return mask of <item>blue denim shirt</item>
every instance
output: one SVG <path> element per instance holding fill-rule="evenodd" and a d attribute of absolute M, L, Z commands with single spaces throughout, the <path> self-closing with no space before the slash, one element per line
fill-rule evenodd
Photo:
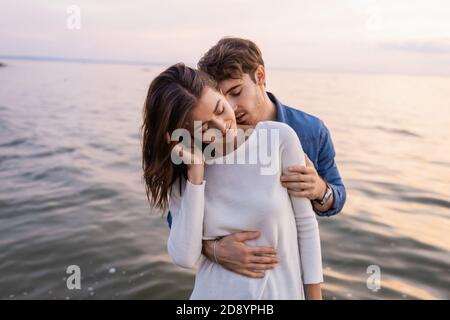
<path fill-rule="evenodd" d="M 300 140 L 303 150 L 313 163 L 318 173 L 330 186 L 333 192 L 334 200 L 333 206 L 327 212 L 322 212 L 315 210 L 319 216 L 331 216 L 340 212 L 343 208 L 346 198 L 346 191 L 335 162 L 335 151 L 329 130 L 322 121 L 318 118 L 296 109 L 284 105 L 272 94 L 268 92 L 269 99 L 276 104 L 277 112 L 277 121 L 288 124 L 297 134 Z"/>
<path fill-rule="evenodd" d="M 330 133 L 324 123 L 318 118 L 296 109 L 287 106 L 283 104 L 271 93 L 267 92 L 270 99 L 276 105 L 277 111 L 277 121 L 285 123 L 292 127 L 299 137 L 303 150 L 314 164 L 319 176 L 323 178 L 330 186 L 333 192 L 334 202 L 332 207 L 327 212 L 314 211 L 320 216 L 332 216 L 340 212 L 343 208 L 346 198 L 346 191 L 335 162 L 335 152 Z M 169 211 L 167 221 L 171 228 L 172 218 Z"/>

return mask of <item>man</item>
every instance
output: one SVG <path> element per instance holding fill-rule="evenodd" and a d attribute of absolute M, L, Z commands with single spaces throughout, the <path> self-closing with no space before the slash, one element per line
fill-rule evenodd
<path fill-rule="evenodd" d="M 202 57 L 198 64 L 199 69 L 211 75 L 218 82 L 218 87 L 235 111 L 237 123 L 241 125 L 255 125 L 260 121 L 278 121 L 286 123 L 294 129 L 299 138 L 305 153 L 306 166 L 294 166 L 290 169 L 290 173 L 281 177 L 281 182 L 292 196 L 305 197 L 311 200 L 315 212 L 320 216 L 333 216 L 342 210 L 346 197 L 346 192 L 334 159 L 335 155 L 334 147 L 328 129 L 320 119 L 299 110 L 284 105 L 271 93 L 266 91 L 266 74 L 260 49 L 251 41 L 238 38 L 223 38 Z M 245 276 L 259 278 L 264 275 L 264 271 L 269 269 L 277 263 L 276 253 L 273 248 L 265 247 L 251 247 L 246 245 L 244 241 L 259 238 L 259 231 L 242 231 L 224 237 L 214 244 L 215 240 L 203 241 L 203 253 L 209 260 L 218 262 L 227 269 Z M 169 227 L 171 224 L 171 215 L 169 211 L 168 219 Z"/>

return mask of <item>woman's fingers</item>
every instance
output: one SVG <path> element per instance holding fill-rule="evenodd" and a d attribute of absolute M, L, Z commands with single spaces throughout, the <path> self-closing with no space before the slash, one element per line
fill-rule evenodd
<path fill-rule="evenodd" d="M 186 165 L 196 164 L 200 164 L 204 163 L 202 150 L 198 149 L 199 148 L 195 146 L 193 141 L 192 140 L 190 145 L 186 145 L 181 142 L 177 143 L 172 149 L 172 153 L 181 159 Z"/>
<path fill-rule="evenodd" d="M 180 143 L 176 144 L 172 149 L 172 153 L 179 157 L 180 158 L 184 161 L 186 160 L 183 157 L 183 148 L 180 144 Z"/>

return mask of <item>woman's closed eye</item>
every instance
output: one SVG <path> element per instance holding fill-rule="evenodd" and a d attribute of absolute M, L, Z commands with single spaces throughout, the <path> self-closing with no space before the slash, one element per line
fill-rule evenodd
<path fill-rule="evenodd" d="M 233 96 L 236 97 L 240 95 L 242 91 L 243 90 L 239 90 L 239 91 L 229 93 Z"/>

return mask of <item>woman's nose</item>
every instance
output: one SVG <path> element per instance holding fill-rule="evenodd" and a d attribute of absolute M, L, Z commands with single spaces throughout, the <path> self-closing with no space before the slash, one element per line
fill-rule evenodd
<path fill-rule="evenodd" d="M 227 134 L 226 133 L 226 125 L 225 121 L 224 121 L 217 119 L 215 120 L 213 120 L 214 127 L 219 130 L 220 130 L 223 135 Z"/>

